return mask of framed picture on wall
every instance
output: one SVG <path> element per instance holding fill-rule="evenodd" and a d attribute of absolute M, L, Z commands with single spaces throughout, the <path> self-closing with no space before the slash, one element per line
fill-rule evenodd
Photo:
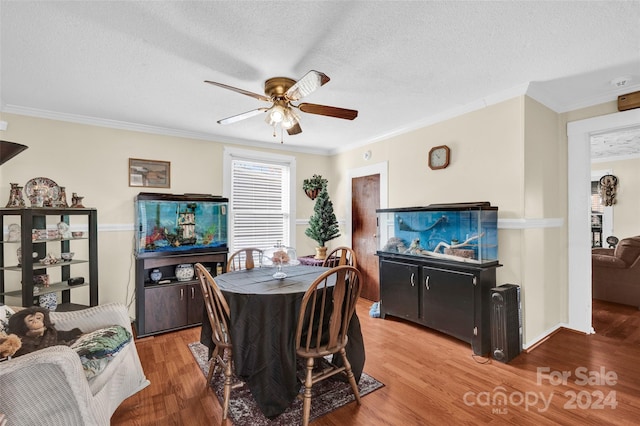
<path fill-rule="evenodd" d="M 170 188 L 170 162 L 166 161 L 150 160 L 129 158 L 129 186 L 134 187 Z"/>

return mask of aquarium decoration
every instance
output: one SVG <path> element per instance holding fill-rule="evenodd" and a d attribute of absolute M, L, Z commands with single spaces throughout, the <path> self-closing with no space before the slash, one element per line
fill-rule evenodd
<path fill-rule="evenodd" d="M 497 261 L 497 208 L 485 202 L 474 203 L 440 204 L 423 207 L 377 210 L 380 246 L 378 251 L 411 256 L 431 257 L 462 262 L 483 263 Z"/>

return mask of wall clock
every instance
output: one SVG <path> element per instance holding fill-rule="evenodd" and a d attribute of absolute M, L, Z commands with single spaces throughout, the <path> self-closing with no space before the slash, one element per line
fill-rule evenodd
<path fill-rule="evenodd" d="M 428 160 L 428 164 L 431 169 L 435 170 L 442 169 L 446 168 L 449 164 L 450 160 L 450 147 L 444 145 L 434 147 L 429 151 Z"/>

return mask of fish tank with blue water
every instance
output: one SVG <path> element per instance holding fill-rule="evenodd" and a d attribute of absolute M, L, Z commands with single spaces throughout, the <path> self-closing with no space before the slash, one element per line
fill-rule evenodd
<path fill-rule="evenodd" d="M 204 194 L 180 194 L 140 193 L 135 198 L 135 223 L 136 231 L 135 254 L 139 258 L 173 254 L 218 251 L 226 251 L 228 243 L 227 233 L 228 223 L 228 199 L 222 197 Z"/>
<path fill-rule="evenodd" d="M 424 207 L 376 209 L 378 224 L 378 254 L 390 254 L 478 264 L 492 264 L 498 262 L 497 207 L 491 206 L 489 202 L 470 202 L 472 203 L 433 204 Z"/>

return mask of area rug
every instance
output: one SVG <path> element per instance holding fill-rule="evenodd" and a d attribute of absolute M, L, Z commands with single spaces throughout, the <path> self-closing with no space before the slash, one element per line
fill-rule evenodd
<path fill-rule="evenodd" d="M 257 406 L 246 384 L 231 391 L 229 411 L 229 417 L 235 426 L 287 426 L 295 424 L 301 424 L 302 414 L 302 400 L 296 399 L 284 413 L 272 420 L 266 418 Z M 355 400 L 348 382 L 340 380 L 339 375 L 320 382 L 312 388 L 313 392 L 310 417 L 311 421 Z M 209 374 L 208 348 L 197 341 L 188 345 L 204 376 Z M 358 385 L 361 397 L 366 395 L 384 386 L 381 382 L 363 372 Z M 221 403 L 223 397 L 223 377 L 220 369 L 217 370 L 211 385 Z"/>

